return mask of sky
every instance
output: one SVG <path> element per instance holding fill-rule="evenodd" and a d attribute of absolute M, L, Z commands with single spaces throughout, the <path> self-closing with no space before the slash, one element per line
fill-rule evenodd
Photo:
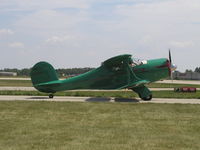
<path fill-rule="evenodd" d="M 111 57 L 122 54 L 132 54 L 134 58 L 146 59 L 167 58 L 169 47 L 171 50 L 173 62 L 178 66 L 178 70 L 183 72 L 187 69 L 194 69 L 200 66 L 200 0 L 55 0 L 0 0 L 0 69 L 9 68 L 29 68 L 39 61 L 46 61 L 50 63 L 56 68 L 91 67 L 98 67 L 102 62 Z"/>

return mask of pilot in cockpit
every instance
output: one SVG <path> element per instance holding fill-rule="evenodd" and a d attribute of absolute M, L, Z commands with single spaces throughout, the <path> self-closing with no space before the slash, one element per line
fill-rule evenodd
<path fill-rule="evenodd" d="M 141 60 L 136 58 L 132 58 L 131 64 L 130 64 L 132 67 L 140 65 L 147 64 L 147 61 L 145 60 Z"/>

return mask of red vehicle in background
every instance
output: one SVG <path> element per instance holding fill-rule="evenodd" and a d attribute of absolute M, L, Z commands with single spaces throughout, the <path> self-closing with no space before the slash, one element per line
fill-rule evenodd
<path fill-rule="evenodd" d="M 177 92 L 196 92 L 198 90 L 194 87 L 180 87 L 178 88 L 174 88 L 174 91 Z"/>

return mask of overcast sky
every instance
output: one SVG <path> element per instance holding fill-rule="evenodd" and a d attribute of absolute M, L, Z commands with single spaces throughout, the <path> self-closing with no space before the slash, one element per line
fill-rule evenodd
<path fill-rule="evenodd" d="M 97 67 L 106 59 L 121 54 L 132 54 L 135 58 L 150 59 L 168 57 L 168 50 L 170 47 L 174 63 L 178 65 L 178 70 L 183 71 L 186 69 L 195 69 L 196 66 L 200 67 L 200 0 L 0 0 L 0 69 L 7 68 L 29 68 L 39 61 L 46 61 L 50 63 L 56 68 L 85 67 Z"/>

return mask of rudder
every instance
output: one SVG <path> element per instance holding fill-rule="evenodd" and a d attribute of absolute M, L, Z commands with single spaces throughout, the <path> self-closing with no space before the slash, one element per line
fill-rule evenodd
<path fill-rule="evenodd" d="M 55 70 L 52 65 L 46 62 L 37 62 L 39 63 L 35 64 L 31 70 L 31 74 L 30 72 L 32 82 L 33 84 L 33 86 L 35 86 L 42 83 L 58 80 L 58 76 Z"/>

